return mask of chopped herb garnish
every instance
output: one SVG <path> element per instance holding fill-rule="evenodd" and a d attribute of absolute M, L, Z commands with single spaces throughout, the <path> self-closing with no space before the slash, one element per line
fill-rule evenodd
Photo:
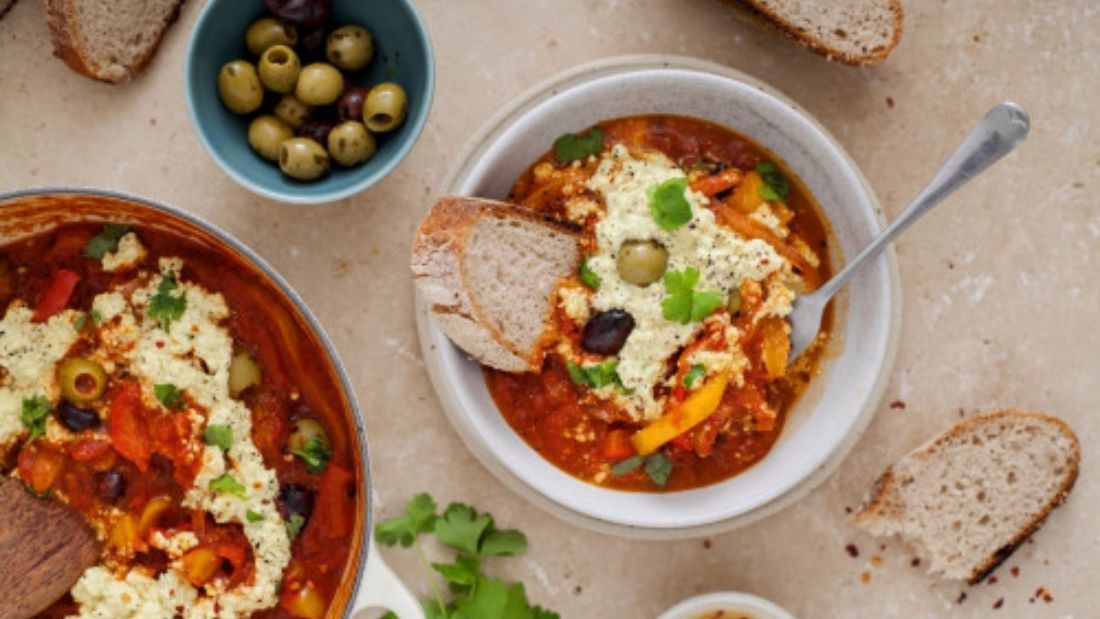
<path fill-rule="evenodd" d="M 326 448 L 322 440 L 319 436 L 312 436 L 304 445 L 301 449 L 291 449 L 290 453 L 301 457 L 304 461 L 309 472 L 314 473 L 319 473 L 323 471 L 332 455 Z"/>
<path fill-rule="evenodd" d="M 662 280 L 668 296 L 662 301 L 662 314 L 668 320 L 684 324 L 695 321 L 700 321 L 709 316 L 723 304 L 721 294 L 715 291 L 697 291 L 693 290 L 700 280 L 699 271 L 691 266 L 681 272 L 673 271 L 666 272 Z"/>
<path fill-rule="evenodd" d="M 92 325 L 98 327 L 102 321 L 102 316 L 98 310 L 93 309 L 89 312 L 81 313 L 77 318 L 74 324 L 74 327 L 77 332 L 83 331 L 88 324 L 88 320 L 90 317 Z"/>
<path fill-rule="evenodd" d="M 758 190 L 758 195 L 763 199 L 767 201 L 778 202 L 785 202 L 789 196 L 789 182 L 782 174 L 774 164 L 769 162 L 765 162 L 758 165 L 754 171 L 762 178 L 763 183 Z"/>
<path fill-rule="evenodd" d="M 685 196 L 687 177 L 678 177 L 666 181 L 648 189 L 648 200 L 651 213 L 656 223 L 664 230 L 674 230 L 689 222 L 692 218 L 692 209 Z"/>
<path fill-rule="evenodd" d="M 298 514 L 293 514 L 285 523 L 287 534 L 292 542 L 300 533 L 306 521 L 302 515 Z"/>
<path fill-rule="evenodd" d="M 154 385 L 154 394 L 157 400 L 165 407 L 171 409 L 179 409 L 183 402 L 182 395 L 182 391 L 173 384 L 165 383 Z"/>
<path fill-rule="evenodd" d="M 621 461 L 612 466 L 611 471 L 612 475 L 617 477 L 629 474 L 641 468 L 657 487 L 665 487 L 674 467 L 674 466 L 663 453 L 659 452 L 646 456 L 634 456 Z"/>
<path fill-rule="evenodd" d="M 163 274 L 156 293 L 149 301 L 148 312 L 150 316 L 160 321 L 163 328 L 167 330 L 172 322 L 179 319 L 182 315 L 186 308 L 186 295 L 182 293 L 178 295 L 171 294 L 179 287 L 175 274 L 169 271 Z"/>
<path fill-rule="evenodd" d="M 600 153 L 603 149 L 603 132 L 598 126 L 581 135 L 570 133 L 565 134 L 556 139 L 553 146 L 556 160 L 563 164 Z"/>
<path fill-rule="evenodd" d="M 575 384 L 593 389 L 599 389 L 611 385 L 615 385 L 627 392 L 617 372 L 618 361 L 610 360 L 599 364 L 584 366 L 568 361 L 566 368 L 571 379 Z"/>
<path fill-rule="evenodd" d="M 99 234 L 91 239 L 87 244 L 84 251 L 85 257 L 101 260 L 107 253 L 111 253 L 117 251 L 119 240 L 129 231 L 129 227 L 124 225 L 111 223 L 105 225 Z"/>
<path fill-rule="evenodd" d="M 211 481 L 209 484 L 210 489 L 220 493 L 230 494 L 242 499 L 247 499 L 246 486 L 229 474 L 226 473 Z"/>
<path fill-rule="evenodd" d="M 24 398 L 22 401 L 21 422 L 26 426 L 30 433 L 30 441 L 45 434 L 45 428 L 46 420 L 51 410 L 50 402 L 43 396 L 37 395 L 30 398 Z"/>
<path fill-rule="evenodd" d="M 588 267 L 588 259 L 586 256 L 582 261 L 579 267 L 579 280 L 592 289 L 599 289 L 601 281 L 598 275 Z"/>
<path fill-rule="evenodd" d="M 705 376 L 706 372 L 705 366 L 701 364 L 694 364 L 685 375 L 683 379 L 683 385 L 690 390 L 699 380 Z"/>
<path fill-rule="evenodd" d="M 250 523 L 257 523 L 265 520 L 264 515 L 250 509 L 246 510 L 245 519 Z"/>
<path fill-rule="evenodd" d="M 611 472 L 613 476 L 622 476 L 631 473 L 643 465 L 645 461 L 645 457 L 636 455 L 620 461 L 611 467 Z"/>
<path fill-rule="evenodd" d="M 232 430 L 229 426 L 216 424 L 208 424 L 204 430 L 203 437 L 205 444 L 216 446 L 224 450 L 228 450 L 231 446 L 233 442 L 233 434 Z"/>
<path fill-rule="evenodd" d="M 428 493 L 417 494 L 409 503 L 403 515 L 381 523 L 375 529 L 376 538 L 381 543 L 388 546 L 393 546 L 399 543 L 407 548 L 413 545 L 419 535 L 433 531 L 435 526 L 437 505 Z"/>
<path fill-rule="evenodd" d="M 74 324 L 74 329 L 78 332 L 83 331 L 87 321 L 88 313 L 81 313 L 77 318 Z"/>

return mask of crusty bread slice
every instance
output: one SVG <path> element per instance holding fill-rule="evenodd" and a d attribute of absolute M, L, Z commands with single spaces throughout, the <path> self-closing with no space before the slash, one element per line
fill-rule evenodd
<path fill-rule="evenodd" d="M 817 53 L 842 63 L 858 66 L 875 65 L 885 60 L 899 43 L 903 28 L 904 11 L 900 0 L 722 0 L 750 21 L 779 32 Z"/>
<path fill-rule="evenodd" d="M 545 334 L 553 306 L 557 284 L 561 278 L 576 272 L 579 264 L 578 234 L 566 225 L 519 206 L 488 200 L 447 196 L 438 200 L 419 227 L 413 243 L 411 264 L 416 284 L 430 305 L 435 319 L 444 332 L 461 348 L 483 364 L 509 372 L 537 371 L 541 365 L 540 344 Z"/>
<path fill-rule="evenodd" d="M 0 0 L 0 18 L 6 15 L 13 5 L 15 4 L 16 0 Z"/>
<path fill-rule="evenodd" d="M 47 19 L 56 55 L 75 71 L 90 78 L 112 83 L 127 81 L 148 64 L 158 47 L 165 31 L 177 18 L 183 0 L 118 0 L 107 2 L 100 0 L 46 0 Z"/>
<path fill-rule="evenodd" d="M 855 518 L 860 526 L 877 537 L 898 534 L 911 543 L 929 563 L 929 571 L 951 579 L 964 579 L 973 584 L 983 580 L 1040 526 L 1050 512 L 1064 501 L 1077 479 L 1081 449 L 1073 430 L 1061 419 L 1047 415 L 1006 410 L 972 417 L 960 422 L 895 463 L 876 482 Z"/>

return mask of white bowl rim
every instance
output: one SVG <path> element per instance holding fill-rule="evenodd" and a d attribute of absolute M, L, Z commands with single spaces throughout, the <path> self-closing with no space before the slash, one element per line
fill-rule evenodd
<path fill-rule="evenodd" d="M 872 418 L 883 395 L 896 355 L 901 318 L 900 285 L 894 250 L 890 249 L 884 254 L 889 305 L 888 325 L 881 364 L 857 417 L 846 435 L 814 469 L 805 471 L 798 481 L 768 500 L 743 511 L 696 522 L 670 522 L 655 526 L 623 521 L 575 504 L 570 505 L 567 496 L 550 497 L 519 475 L 493 451 L 473 427 L 460 402 L 461 394 L 439 351 L 440 346 L 453 346 L 435 325 L 420 294 L 415 294 L 417 328 L 426 367 L 446 415 L 471 452 L 505 485 L 531 502 L 562 519 L 596 531 L 628 537 L 652 539 L 688 538 L 714 534 L 742 526 L 783 509 L 808 493 L 832 474 L 860 437 Z M 877 198 L 856 164 L 827 130 L 805 110 L 767 84 L 732 68 L 699 59 L 669 55 L 631 55 L 603 59 L 575 67 L 543 81 L 519 96 L 493 117 L 469 140 L 442 184 L 441 192 L 453 191 L 477 164 L 475 155 L 496 139 L 503 128 L 558 93 L 577 85 L 628 72 L 669 69 L 708 74 L 747 84 L 784 104 L 811 126 L 847 166 L 847 171 L 859 181 L 874 211 L 866 213 L 881 230 L 882 224 Z M 592 485 L 557 471 L 583 489 Z"/>
<path fill-rule="evenodd" d="M 696 619 L 702 613 L 713 612 L 727 609 L 730 605 L 738 611 L 745 610 L 758 615 L 758 619 L 796 619 L 791 613 L 770 601 L 755 595 L 741 592 L 725 591 L 720 591 L 700 595 L 687 599 L 677 604 L 660 615 L 657 619 Z"/>

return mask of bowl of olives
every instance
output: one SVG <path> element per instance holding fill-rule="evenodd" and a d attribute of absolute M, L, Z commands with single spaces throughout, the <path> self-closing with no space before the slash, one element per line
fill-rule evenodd
<path fill-rule="evenodd" d="M 391 172 L 411 150 L 426 122 L 434 90 L 434 63 L 428 33 L 410 0 L 377 0 L 369 3 L 346 0 L 210 0 L 200 16 L 192 33 L 185 66 L 185 91 L 191 120 L 201 143 L 216 162 L 233 179 L 256 194 L 282 202 L 302 204 L 333 202 L 364 191 Z"/>

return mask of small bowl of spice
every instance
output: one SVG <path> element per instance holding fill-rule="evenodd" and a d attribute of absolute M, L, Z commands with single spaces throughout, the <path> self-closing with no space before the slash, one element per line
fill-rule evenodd
<path fill-rule="evenodd" d="M 751 594 L 736 592 L 714 592 L 690 598 L 676 605 L 658 617 L 658 619 L 796 619 L 793 615 L 770 601 Z"/>

